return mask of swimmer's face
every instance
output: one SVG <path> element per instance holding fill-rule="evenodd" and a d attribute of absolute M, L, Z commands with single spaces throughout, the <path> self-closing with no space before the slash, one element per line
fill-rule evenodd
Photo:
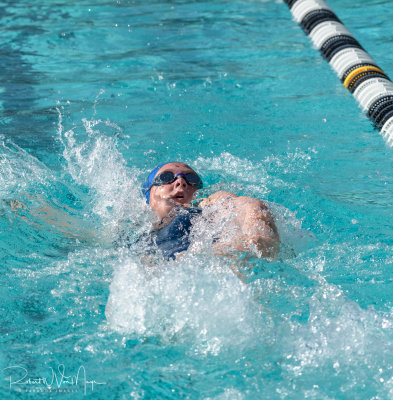
<path fill-rule="evenodd" d="M 180 174 L 174 182 L 158 186 L 152 186 L 150 193 L 150 198 L 149 202 L 151 207 L 161 219 L 172 210 L 175 205 L 186 206 L 190 205 L 194 194 L 198 190 L 193 186 L 189 185 L 184 178 Z M 175 175 L 179 173 L 196 173 L 189 166 L 183 163 L 170 163 L 165 165 L 157 172 L 156 176 L 165 171 L 172 171 Z"/>

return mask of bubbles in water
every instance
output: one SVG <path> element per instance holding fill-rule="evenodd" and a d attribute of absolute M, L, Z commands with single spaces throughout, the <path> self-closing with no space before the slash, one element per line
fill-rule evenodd
<path fill-rule="evenodd" d="M 359 398 L 363 381 L 368 383 L 368 390 L 380 393 L 383 398 L 390 398 L 391 384 L 381 385 L 385 380 L 391 379 L 393 372 L 391 367 L 393 346 L 393 313 L 378 313 L 372 309 L 361 309 L 359 305 L 347 298 L 337 286 L 329 284 L 320 279 L 321 285 L 317 287 L 314 293 L 308 301 L 309 309 L 309 317 L 306 324 L 292 322 L 285 329 L 290 329 L 291 335 L 283 339 L 283 347 L 286 360 L 283 364 L 290 375 L 300 383 L 306 376 L 308 382 L 313 381 L 317 388 L 316 393 L 320 393 L 320 388 L 326 387 L 327 383 L 324 379 L 324 371 L 331 371 L 328 375 L 330 380 L 332 374 L 338 378 L 333 380 L 342 392 L 350 390 L 355 398 Z"/>
<path fill-rule="evenodd" d="M 232 388 L 227 388 L 220 394 L 214 397 L 210 397 L 203 399 L 206 400 L 241 400 L 245 399 L 245 396 L 239 390 Z"/>
<path fill-rule="evenodd" d="M 260 307 L 255 301 L 251 287 L 241 282 L 229 268 L 227 260 L 216 257 L 207 258 L 199 256 L 187 255 L 179 261 L 170 261 L 158 267 L 150 267 L 141 265 L 136 258 L 131 257 L 127 258 L 115 268 L 113 280 L 110 287 L 110 293 L 106 313 L 108 321 L 112 328 L 126 334 L 158 337 L 164 342 L 176 341 L 190 344 L 190 352 L 195 355 L 218 354 L 223 348 L 228 349 L 234 346 L 251 346 L 263 338 L 264 331 L 269 324 Z"/>

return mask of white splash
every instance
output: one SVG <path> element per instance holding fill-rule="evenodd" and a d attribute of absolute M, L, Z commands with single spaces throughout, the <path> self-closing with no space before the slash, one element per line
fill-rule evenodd
<path fill-rule="evenodd" d="M 141 227 L 146 221 L 148 214 L 141 196 L 139 177 L 141 172 L 136 168 L 127 167 L 124 157 L 118 149 L 118 136 L 121 130 L 117 125 L 107 120 L 82 118 L 82 125 L 73 127 L 68 130 L 64 129 L 61 112 L 58 108 L 59 117 L 58 130 L 58 137 L 64 147 L 63 156 L 67 163 L 67 171 L 78 185 L 86 185 L 93 194 L 92 207 L 94 213 L 100 217 L 108 241 L 113 240 L 120 228 L 122 221 L 126 221 L 134 227 Z"/>
<path fill-rule="evenodd" d="M 209 258 L 187 255 L 180 260 L 164 263 L 159 267 L 142 265 L 136 258 L 131 256 L 115 267 L 114 276 L 110 288 L 110 294 L 106 311 L 107 320 L 112 328 L 124 334 L 129 334 L 158 337 L 164 342 L 176 341 L 190 344 L 190 352 L 198 357 L 210 354 L 216 355 L 224 348 L 251 346 L 263 338 L 263 334 L 268 324 L 260 306 L 254 299 L 252 288 L 242 282 L 231 270 L 227 259 L 213 257 Z"/>

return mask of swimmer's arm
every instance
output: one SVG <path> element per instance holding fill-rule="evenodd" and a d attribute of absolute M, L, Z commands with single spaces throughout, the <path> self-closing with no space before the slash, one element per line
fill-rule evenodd
<path fill-rule="evenodd" d="M 237 234 L 233 236 L 229 245 L 239 251 L 248 251 L 251 247 L 255 247 L 262 257 L 274 257 L 278 255 L 280 241 L 276 226 L 272 216 L 267 207 L 261 200 L 255 198 L 244 196 L 238 196 L 229 192 L 220 191 L 215 193 L 205 200 L 200 203 L 201 208 L 219 203 L 221 205 L 220 210 L 225 215 L 232 214 L 236 216 L 235 221 L 240 229 Z"/>
<path fill-rule="evenodd" d="M 53 206 L 47 202 L 40 195 L 34 196 L 22 192 L 36 206 L 30 207 L 19 200 L 14 199 L 9 201 L 9 205 L 12 212 L 29 223 L 53 232 L 58 231 L 66 237 L 91 245 L 103 244 L 103 242 L 99 242 L 100 238 L 94 230 L 88 228 L 82 220 L 73 217 L 71 209 L 63 204 L 57 204 L 55 201 Z M 29 213 L 33 218 L 24 215 Z"/>

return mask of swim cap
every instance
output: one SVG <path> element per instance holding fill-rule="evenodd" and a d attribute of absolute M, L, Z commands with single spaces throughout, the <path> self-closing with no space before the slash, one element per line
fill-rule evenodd
<path fill-rule="evenodd" d="M 158 166 L 151 171 L 146 180 L 143 184 L 142 189 L 142 191 L 146 198 L 146 204 L 149 204 L 150 194 L 151 187 L 154 179 L 158 171 L 164 166 L 170 163 L 171 162 L 168 162 Z"/>

